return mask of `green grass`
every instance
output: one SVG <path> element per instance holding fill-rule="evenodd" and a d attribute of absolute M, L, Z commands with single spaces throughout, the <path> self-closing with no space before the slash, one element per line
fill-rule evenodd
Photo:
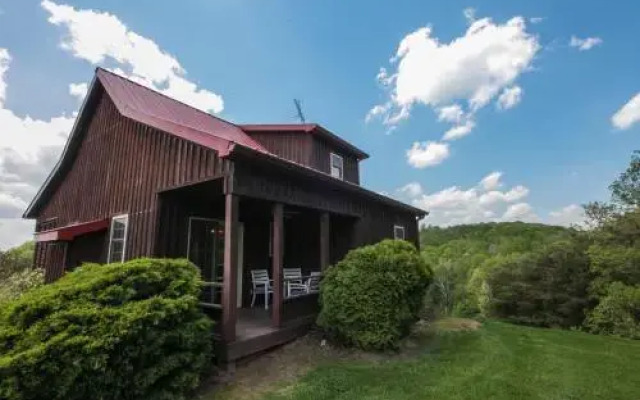
<path fill-rule="evenodd" d="M 285 399 L 350 399 L 445 399 L 449 400 L 468 399 L 538 399 L 543 400 L 640 399 L 640 342 L 567 331 L 528 328 L 490 321 L 477 331 L 438 333 L 431 339 L 417 358 L 376 363 L 369 361 L 348 361 L 324 363 L 296 382 L 276 389 L 263 398 L 270 400 Z"/>

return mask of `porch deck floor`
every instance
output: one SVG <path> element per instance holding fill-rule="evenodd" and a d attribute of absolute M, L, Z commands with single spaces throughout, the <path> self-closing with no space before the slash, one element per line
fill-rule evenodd
<path fill-rule="evenodd" d="M 286 322 L 282 327 L 276 328 L 271 325 L 271 314 L 270 310 L 266 310 L 262 307 L 257 307 L 252 309 L 248 308 L 238 309 L 236 327 L 236 337 L 235 341 L 228 343 L 223 343 L 218 348 L 220 359 L 227 362 L 237 360 L 252 355 L 258 354 L 267 350 L 288 342 L 306 333 L 313 323 L 315 316 L 311 315 L 297 318 Z"/>
<path fill-rule="evenodd" d="M 255 308 L 246 308 L 238 309 L 236 328 L 236 340 L 238 341 L 245 340 L 269 334 L 278 331 L 278 328 L 273 327 L 271 324 L 271 310 L 266 310 L 262 307 L 257 307 Z"/>

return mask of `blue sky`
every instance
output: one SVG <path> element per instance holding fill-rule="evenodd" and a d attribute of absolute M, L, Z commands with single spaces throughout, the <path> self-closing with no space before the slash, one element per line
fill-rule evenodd
<path fill-rule="evenodd" d="M 154 1 L 0 1 L 0 64 L 0 240 L 1 249 L 28 238 L 32 226 L 18 217 L 54 163 L 79 106 L 83 84 L 90 80 L 96 65 L 105 66 L 199 106 L 237 123 L 295 122 L 292 98 L 301 98 L 307 119 L 321 124 L 372 154 L 361 166 L 364 186 L 432 210 L 431 223 L 439 224 L 516 219 L 566 224 L 580 221 L 579 204 L 608 197 L 607 185 L 625 166 L 640 134 L 640 98 L 631 101 L 640 91 L 640 50 L 637 2 L 563 1 L 457 1 L 439 2 L 211 0 L 180 2 L 179 8 Z M 446 131 L 457 126 L 462 132 L 447 140 Z M 78 84 L 79 96 L 70 94 L 70 84 Z M 366 118 L 375 105 L 385 111 Z M 167 87 L 172 80 L 182 84 L 182 90 Z M 452 113 L 439 119 L 445 107 Z M 406 52 L 397 54 L 402 42 Z"/>

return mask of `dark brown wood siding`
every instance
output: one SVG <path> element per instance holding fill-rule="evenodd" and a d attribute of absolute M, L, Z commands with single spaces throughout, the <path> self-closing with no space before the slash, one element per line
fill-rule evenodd
<path fill-rule="evenodd" d="M 325 173 L 330 175 L 330 153 L 333 152 L 343 157 L 344 163 L 344 180 L 358 184 L 360 183 L 359 174 L 359 162 L 357 158 L 338 148 L 319 136 L 304 132 L 251 132 L 250 136 L 260 143 L 270 152 L 284 159 L 304 165 Z"/>
<path fill-rule="evenodd" d="M 393 238 L 393 225 L 405 226 L 406 239 L 418 245 L 418 226 L 415 213 L 408 210 L 381 202 L 364 195 L 331 188 L 323 183 L 286 174 L 284 171 L 272 170 L 265 166 L 237 161 L 235 167 L 235 183 L 233 189 L 235 193 L 243 196 L 328 212 L 342 217 L 339 227 L 344 237 L 331 239 L 335 242 L 349 240 L 348 249 L 377 242 L 386 238 Z M 346 249 L 341 246 L 340 253 L 344 253 Z"/>
<path fill-rule="evenodd" d="M 359 176 L 359 162 L 356 157 L 347 154 L 329 143 L 320 137 L 314 136 L 311 145 L 311 167 L 317 170 L 330 174 L 330 153 L 335 153 L 343 158 L 344 170 L 344 180 L 350 182 L 358 184 L 360 183 Z"/>
<path fill-rule="evenodd" d="M 65 177 L 37 216 L 38 227 L 55 228 L 78 222 L 84 222 L 111 217 L 120 214 L 129 214 L 129 219 L 126 250 L 126 259 L 153 255 L 159 210 L 157 191 L 168 188 L 221 176 L 225 168 L 223 162 L 214 151 L 151 128 L 121 116 L 112 101 L 103 91 L 98 101 L 72 165 Z M 36 261 L 43 262 L 46 257 L 36 257 Z"/>
<path fill-rule="evenodd" d="M 270 152 L 284 159 L 306 166 L 312 166 L 310 159 L 311 155 L 311 145 L 312 139 L 311 135 L 301 132 L 264 132 L 252 132 L 250 136 L 264 146 Z"/>

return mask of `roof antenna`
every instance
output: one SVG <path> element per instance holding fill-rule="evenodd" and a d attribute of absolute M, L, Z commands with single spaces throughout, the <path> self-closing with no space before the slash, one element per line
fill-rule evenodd
<path fill-rule="evenodd" d="M 304 114 L 302 110 L 302 103 L 300 99 L 293 99 L 294 104 L 296 108 L 297 115 L 296 116 L 300 121 L 301 123 L 305 123 L 306 121 Z"/>

